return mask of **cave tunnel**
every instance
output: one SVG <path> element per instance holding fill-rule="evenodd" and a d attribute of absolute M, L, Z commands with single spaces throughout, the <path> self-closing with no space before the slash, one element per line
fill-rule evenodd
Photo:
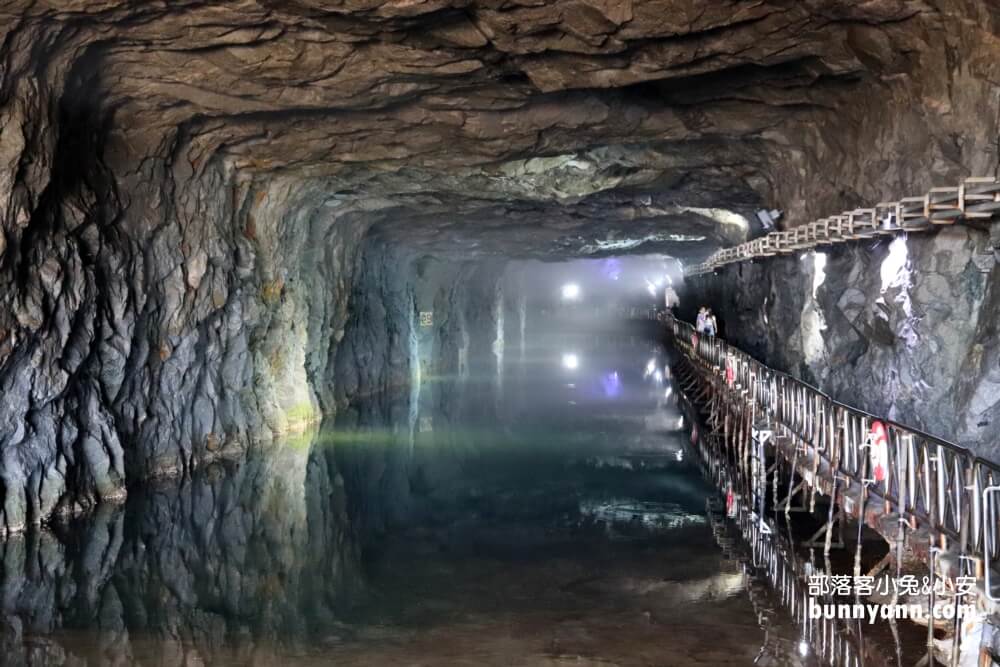
<path fill-rule="evenodd" d="M 992 0 L 430 0 L 418 2 L 6 0 L 0 6 L 0 656 L 3 665 L 843 665 L 989 665 L 1000 652 L 1000 382 L 1000 7 Z"/>

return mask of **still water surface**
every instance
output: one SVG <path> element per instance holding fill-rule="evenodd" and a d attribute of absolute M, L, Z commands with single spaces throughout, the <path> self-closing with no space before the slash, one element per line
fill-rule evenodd
<path fill-rule="evenodd" d="M 761 623 L 740 564 L 722 555 L 704 515 L 708 489 L 684 444 L 687 437 L 659 348 L 638 336 L 561 334 L 537 337 L 526 349 L 506 351 L 501 374 L 422 378 L 420 391 L 401 397 L 380 396 L 344 411 L 318 432 L 238 461 L 212 464 L 188 479 L 162 482 L 131 493 L 127 505 L 2 543 L 3 664 L 298 665 L 806 665 L 793 624 L 777 612 Z"/>

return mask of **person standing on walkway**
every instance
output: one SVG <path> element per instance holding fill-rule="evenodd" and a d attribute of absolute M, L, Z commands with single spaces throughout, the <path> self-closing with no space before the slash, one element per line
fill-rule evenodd
<path fill-rule="evenodd" d="M 718 328 L 718 324 L 715 316 L 710 309 L 706 309 L 704 324 L 704 330 L 707 335 L 714 337 L 717 335 Z"/>
<path fill-rule="evenodd" d="M 699 310 L 697 315 L 696 322 L 696 329 L 697 333 L 702 334 L 704 333 L 706 325 L 707 311 L 706 307 L 702 306 Z"/>

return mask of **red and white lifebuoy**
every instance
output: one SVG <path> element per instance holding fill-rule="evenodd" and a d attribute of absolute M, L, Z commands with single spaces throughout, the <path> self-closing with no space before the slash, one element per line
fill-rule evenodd
<path fill-rule="evenodd" d="M 872 475 L 876 482 L 882 482 L 887 478 L 889 462 L 888 459 L 888 432 L 886 426 L 880 421 L 873 421 L 870 428 L 869 439 L 869 448 L 872 470 Z"/>
<path fill-rule="evenodd" d="M 691 431 L 690 440 L 691 444 L 697 444 L 699 435 L 698 428 L 697 424 L 694 424 Z"/>
<path fill-rule="evenodd" d="M 733 386 L 735 382 L 735 360 L 731 355 L 726 357 L 726 381 L 729 386 Z"/>
<path fill-rule="evenodd" d="M 699 338 L 697 333 L 692 333 L 691 338 L 691 344 L 693 348 L 697 348 Z"/>
<path fill-rule="evenodd" d="M 727 488 L 726 497 L 726 509 L 727 517 L 732 518 L 736 518 L 737 511 L 736 498 L 730 483 Z"/>

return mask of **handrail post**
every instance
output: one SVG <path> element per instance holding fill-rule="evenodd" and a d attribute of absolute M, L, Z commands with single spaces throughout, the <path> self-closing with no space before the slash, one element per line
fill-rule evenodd
<path fill-rule="evenodd" d="M 817 474 L 820 454 L 830 463 L 831 474 L 844 474 L 845 490 L 854 483 L 862 484 L 861 504 L 873 494 L 883 499 L 884 514 L 897 514 L 912 531 L 927 528 L 938 548 L 976 562 L 976 572 L 988 556 L 991 564 L 1000 556 L 999 500 L 993 498 L 994 486 L 1000 486 L 1000 466 L 978 459 L 967 449 L 843 404 L 802 381 L 772 369 L 719 338 L 696 334 L 691 325 L 671 316 L 668 323 L 677 336 L 678 347 L 691 363 L 689 370 L 701 374 L 700 395 L 712 397 L 712 426 L 725 428 L 727 454 L 731 454 L 758 415 L 767 419 L 779 437 L 790 437 L 796 456 L 804 450 L 813 454 L 813 478 Z M 868 444 L 873 437 L 872 424 L 882 421 L 887 433 L 886 451 Z M 888 468 L 878 470 L 879 482 L 872 478 L 877 455 L 888 458 Z M 721 384 L 729 384 L 729 372 L 738 391 L 717 391 Z M 750 400 L 753 410 L 740 412 L 739 402 Z M 851 509 L 864 519 L 864 509 Z"/>

